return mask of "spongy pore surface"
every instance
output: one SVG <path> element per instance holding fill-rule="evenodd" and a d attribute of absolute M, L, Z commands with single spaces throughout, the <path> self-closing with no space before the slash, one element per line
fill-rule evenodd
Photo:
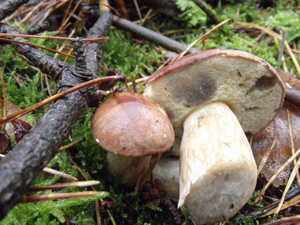
<path fill-rule="evenodd" d="M 193 54 L 171 64 L 158 72 L 152 76 L 145 89 L 144 95 L 152 99 L 162 105 L 166 110 L 175 129 L 176 137 L 182 137 L 182 125 L 188 114 L 205 104 L 216 101 L 221 101 L 227 104 L 237 117 L 244 131 L 254 134 L 267 125 L 273 118 L 282 104 L 282 100 L 284 96 L 284 86 L 277 72 L 266 62 L 262 59 L 246 52 L 234 50 L 225 50 L 215 49 Z"/>

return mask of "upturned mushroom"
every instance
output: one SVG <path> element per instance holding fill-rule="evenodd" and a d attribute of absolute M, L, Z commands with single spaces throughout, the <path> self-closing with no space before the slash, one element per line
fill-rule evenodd
<path fill-rule="evenodd" d="M 284 91 L 284 85 L 276 71 L 265 60 L 244 51 L 215 49 L 197 53 L 184 57 L 153 74 L 145 88 L 144 95 L 159 103 L 165 108 L 174 127 L 176 139 L 180 140 L 180 190 L 178 208 L 184 204 L 188 206 L 197 224 L 218 222 L 228 219 L 238 212 L 250 197 L 255 188 L 257 176 L 257 169 L 251 149 L 245 134 L 255 134 L 273 120 L 283 103 Z"/>
<path fill-rule="evenodd" d="M 173 128 L 165 110 L 159 104 L 144 96 L 136 93 L 127 92 L 116 94 L 103 103 L 97 110 L 92 119 L 92 134 L 97 143 L 104 149 L 108 151 L 108 170 L 110 174 L 118 175 L 124 182 L 124 184 L 130 186 L 135 184 L 139 177 L 149 166 L 152 155 L 162 153 L 168 150 L 172 147 L 175 137 Z"/>

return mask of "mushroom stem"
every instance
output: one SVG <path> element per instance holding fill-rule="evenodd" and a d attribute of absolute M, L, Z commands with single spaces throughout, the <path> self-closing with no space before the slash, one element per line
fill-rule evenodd
<path fill-rule="evenodd" d="M 149 167 L 152 156 L 136 157 L 131 157 L 119 155 L 109 152 L 107 153 L 108 167 L 108 173 L 111 175 L 117 175 L 124 183 L 124 185 L 129 186 L 134 186 L 142 173 L 146 171 L 147 168 Z"/>
<path fill-rule="evenodd" d="M 161 182 L 160 191 L 162 191 L 166 196 L 175 200 L 178 200 L 179 194 L 179 157 L 177 157 L 171 156 L 173 157 L 162 157 L 158 162 L 152 172 L 153 181 L 155 179 L 159 179 Z"/>
<path fill-rule="evenodd" d="M 188 116 L 184 122 L 184 130 L 180 150 L 180 191 L 178 207 L 180 207 L 184 204 L 188 206 L 191 213 L 197 224 L 219 222 L 227 219 L 235 215 L 248 200 L 252 194 L 255 188 L 257 176 L 257 169 L 250 145 L 236 117 L 229 107 L 224 102 L 213 102 L 195 110 Z"/>

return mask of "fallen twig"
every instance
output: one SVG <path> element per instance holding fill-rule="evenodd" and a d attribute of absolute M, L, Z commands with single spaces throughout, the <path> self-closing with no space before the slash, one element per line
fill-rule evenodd
<path fill-rule="evenodd" d="M 214 24 L 219 24 L 220 22 L 218 18 L 212 13 L 211 12 L 203 3 L 201 0 L 193 0 L 206 14 L 211 20 Z"/>
<path fill-rule="evenodd" d="M 129 31 L 134 35 L 136 35 L 147 40 L 163 47 L 169 50 L 179 53 L 185 50 L 187 47 L 186 45 L 176 41 L 172 39 L 153 31 L 144 27 L 138 25 L 129 21 L 130 20 L 123 19 L 116 16 L 113 16 L 113 25 L 122 29 L 128 30 Z M 189 54 L 201 51 L 192 47 L 188 52 Z"/>

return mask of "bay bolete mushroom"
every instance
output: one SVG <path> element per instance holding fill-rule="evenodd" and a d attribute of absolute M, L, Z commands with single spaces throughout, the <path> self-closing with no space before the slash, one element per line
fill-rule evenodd
<path fill-rule="evenodd" d="M 247 202 L 255 187 L 257 176 L 257 170 L 252 151 L 244 132 L 251 134 L 256 133 L 271 122 L 283 104 L 284 86 L 277 72 L 265 60 L 244 51 L 215 49 L 192 54 L 174 62 L 152 75 L 144 91 L 144 95 L 159 103 L 165 108 L 174 127 L 176 138 L 181 140 L 180 149 L 180 191 L 178 207 L 184 204 L 188 206 L 197 224 L 217 222 L 231 218 Z"/>
<path fill-rule="evenodd" d="M 172 147 L 175 137 L 173 128 L 165 110 L 159 104 L 144 96 L 136 93 L 127 92 L 116 94 L 103 103 L 97 110 L 92 119 L 92 136 L 101 147 L 109 152 L 107 157 L 108 161 L 108 171 L 112 174 L 116 174 L 120 176 L 128 186 L 134 185 L 139 177 L 149 166 L 152 155 L 162 153 L 168 150 Z"/>

